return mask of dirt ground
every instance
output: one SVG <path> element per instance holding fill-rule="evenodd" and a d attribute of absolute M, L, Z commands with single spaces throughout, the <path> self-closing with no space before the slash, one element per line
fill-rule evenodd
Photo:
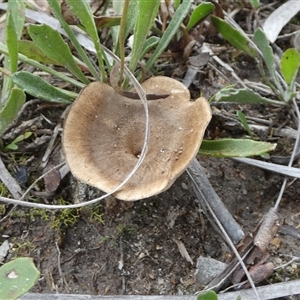
<path fill-rule="evenodd" d="M 72 212 L 78 215 L 74 225 L 65 226 L 61 219 L 58 227 L 50 228 L 55 223 L 53 213 L 49 213 L 49 221 L 43 221 L 41 217 L 30 218 L 30 209 L 18 208 L 11 217 L 2 222 L 1 231 L 2 241 L 7 238 L 15 250 L 10 255 L 32 256 L 42 275 L 32 292 L 51 293 L 108 294 L 156 295 L 165 294 L 171 295 L 192 294 L 200 288 L 194 278 L 195 266 L 198 256 L 206 256 L 225 261 L 232 252 L 220 237 L 212 228 L 206 218 L 202 213 L 191 187 L 188 176 L 184 173 L 168 191 L 152 198 L 135 202 L 125 202 L 111 198 L 107 200 L 98 211 L 99 218 L 91 219 L 91 211 Z M 252 231 L 265 212 L 273 205 L 279 190 L 282 177 L 226 159 L 216 159 L 200 157 L 200 162 L 205 168 L 213 186 L 232 214 L 246 233 Z M 279 233 L 277 242 L 270 246 L 271 260 L 278 266 L 290 260 L 292 256 L 299 256 L 300 241 Z M 287 224 L 297 227 L 299 220 L 299 200 L 300 186 L 297 180 L 285 194 L 280 210 Z M 270 282 L 278 282 L 299 277 L 298 268 L 293 265 L 278 272 L 274 272 Z M 191 257 L 193 264 L 181 256 L 176 241 L 181 241 Z M 94 190 L 90 196 L 95 197 Z"/>
<path fill-rule="evenodd" d="M 68 293 L 98 295 L 178 295 L 193 294 L 201 288 L 195 280 L 196 261 L 199 256 L 211 257 L 221 261 L 227 261 L 232 252 L 218 233 L 214 230 L 204 214 L 193 191 L 189 177 L 184 173 L 168 191 L 151 198 L 134 202 L 124 202 L 111 197 L 95 207 L 54 212 L 18 207 L 0 223 L 0 244 L 6 240 L 10 243 L 11 249 L 5 261 L 17 256 L 31 256 L 41 273 L 41 278 L 31 292 L 40 293 Z M 274 204 L 277 197 L 283 180 L 282 176 L 227 159 L 201 157 L 197 158 L 205 170 L 212 185 L 235 219 L 246 233 L 252 232 L 261 218 Z M 36 122 L 29 126 L 35 126 L 35 136 L 19 144 L 19 151 L 12 153 L 2 153 L 2 158 L 8 168 L 25 188 L 37 177 L 41 175 L 40 164 L 46 147 L 55 126 L 61 122 L 61 117 L 65 108 L 37 100 L 28 99 L 31 103 L 23 112 L 20 122 L 37 118 Z M 68 174 L 62 181 L 59 188 L 54 195 L 43 194 L 45 186 L 40 182 L 35 188 L 35 194 L 28 200 L 54 204 L 68 204 L 77 201 L 86 201 L 99 196 L 100 192 L 81 183 Z M 215 112 L 221 110 L 234 118 L 237 109 L 241 109 L 240 105 L 213 105 L 213 119 L 206 132 L 206 138 L 244 137 L 246 132 L 239 127 L 231 127 Z M 285 224 L 296 228 L 300 223 L 300 182 L 291 180 L 278 210 Z M 276 266 L 280 266 L 291 260 L 293 256 L 300 258 L 300 241 L 290 236 L 278 233 L 270 246 L 270 259 Z M 205 66 L 194 79 L 190 88 L 193 99 L 201 93 L 208 98 L 228 83 L 211 67 Z M 241 107 L 246 115 L 272 121 L 275 127 L 288 125 L 295 128 L 292 113 L 288 108 L 279 109 L 270 106 L 259 105 Z M 218 53 L 223 60 L 231 64 L 241 78 L 255 81 L 260 78 L 256 65 L 250 58 L 241 55 L 232 63 L 233 48 L 226 45 L 231 51 Z M 282 282 L 299 278 L 298 264 L 294 262 L 283 268 L 276 269 L 270 278 L 262 283 Z M 271 141 L 279 143 L 278 149 L 272 155 L 290 155 L 294 140 L 274 137 Z M 164 70 L 165 74 L 181 81 L 187 68 L 184 63 L 176 61 L 170 70 Z M 54 166 L 61 154 L 61 142 L 58 138 L 52 157 Z M 181 241 L 192 260 L 188 261 L 181 255 L 179 245 Z M 1 205 L 1 219 L 12 209 L 12 205 Z M 225 42 L 218 38 L 209 42 L 219 45 Z M 220 70 L 231 79 L 231 75 L 224 70 Z M 264 132 L 260 132 L 261 137 L 266 139 Z"/>

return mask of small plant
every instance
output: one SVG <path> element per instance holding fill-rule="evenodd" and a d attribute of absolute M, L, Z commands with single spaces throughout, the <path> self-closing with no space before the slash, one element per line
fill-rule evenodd
<path fill-rule="evenodd" d="M 31 258 L 17 258 L 3 265 L 0 269 L 0 299 L 3 300 L 11 299 L 12 300 L 16 299 L 23 295 L 31 289 L 35 284 L 40 276 L 40 272 L 36 268 Z"/>
<path fill-rule="evenodd" d="M 24 140 L 29 138 L 32 134 L 32 132 L 26 132 L 23 134 L 18 136 L 9 144 L 3 149 L 8 150 L 17 150 L 18 148 L 18 143 L 19 143 Z"/>
<path fill-rule="evenodd" d="M 23 71 L 17 71 L 15 66 L 18 60 L 22 61 L 61 79 L 80 89 L 90 82 L 89 78 L 83 71 L 89 71 L 95 80 L 107 82 L 108 73 L 112 68 L 112 63 L 109 57 L 116 61 L 116 54 L 120 59 L 121 63 L 119 77 L 119 83 L 124 88 L 128 87 L 128 79 L 123 80 L 124 60 L 124 44 L 130 33 L 133 32 L 133 42 L 130 57 L 129 70 L 136 73 L 136 78 L 141 79 L 144 71 L 150 71 L 161 55 L 168 47 L 171 41 L 183 41 L 182 49 L 189 44 L 189 32 L 214 10 L 214 4 L 202 1 L 189 15 L 192 2 L 188 0 L 174 1 L 174 14 L 171 16 L 160 10 L 160 0 L 150 1 L 144 0 L 124 1 L 124 6 L 120 5 L 121 2 L 111 2 L 116 13 L 120 13 L 122 17 L 106 17 L 96 21 L 86 1 L 68 0 L 69 12 L 75 15 L 78 19 L 82 28 L 91 39 L 98 62 L 98 66 L 93 63 L 86 53 L 74 32 L 65 20 L 58 0 L 48 1 L 54 15 L 67 34 L 77 53 L 76 58 L 57 29 L 52 28 L 53 24 L 29 25 L 28 30 L 31 40 L 20 40 L 24 22 L 24 5 L 16 5 L 10 0 L 8 10 L 12 15 L 17 9 L 21 11 L 21 17 L 9 17 L 7 22 L 7 33 L 17 31 L 6 41 L 6 45 L 0 43 L 0 52 L 10 58 L 10 65 L 5 65 L 1 70 L 5 75 L 6 80 L 9 84 L 7 89 L 12 95 L 26 92 L 35 97 L 49 101 L 68 104 L 76 98 L 78 94 L 65 89 L 61 89 L 53 86 L 37 75 Z M 101 45 L 97 30 L 103 27 L 109 27 L 112 37 L 114 54 Z M 70 72 L 72 76 L 66 76 L 48 67 L 47 64 L 63 66 Z M 20 107 L 14 104 L 15 112 L 2 126 L 1 135 L 12 121 Z M 223 90 L 216 95 L 216 99 L 222 98 L 222 102 L 230 91 Z M 162 27 L 155 25 L 154 20 L 159 13 L 163 21 Z M 12 142 L 5 148 L 10 149 L 17 149 L 17 142 Z M 267 152 L 274 148 L 274 145 L 266 144 L 263 152 Z M 223 151 L 222 156 L 232 156 L 234 154 Z M 143 68 L 138 68 L 140 62 L 145 61 Z M 6 108 L 14 106 L 7 100 Z M 246 152 L 240 152 L 240 156 L 247 156 Z M 232 92 L 229 99 L 233 101 Z M 251 155 L 258 155 L 254 151 Z M 8 114 L 3 110 L 4 116 Z M 89 41 L 85 40 L 83 45 Z M 23 98 L 17 95 L 18 99 Z"/>
<path fill-rule="evenodd" d="M 237 48 L 245 52 L 256 60 L 258 64 L 260 72 L 266 84 L 272 91 L 276 97 L 276 99 L 274 99 L 263 97 L 252 89 L 248 88 L 237 89 L 233 88 L 224 88 L 215 95 L 215 101 L 230 102 L 234 102 L 246 104 L 259 104 L 263 103 L 268 104 L 273 104 L 281 106 L 290 104 L 292 99 L 299 93 L 295 92 L 295 81 L 300 64 L 300 56 L 297 50 L 292 48 L 286 50 L 281 57 L 279 66 L 276 65 L 275 56 L 268 40 L 264 32 L 261 28 L 256 29 L 254 36 L 254 41 L 250 40 L 246 34 L 241 29 L 236 29 L 228 23 L 220 18 L 212 15 L 212 21 L 214 25 L 224 38 Z M 265 73 L 264 64 L 267 68 L 268 73 Z M 278 71 L 280 68 L 280 74 Z"/>

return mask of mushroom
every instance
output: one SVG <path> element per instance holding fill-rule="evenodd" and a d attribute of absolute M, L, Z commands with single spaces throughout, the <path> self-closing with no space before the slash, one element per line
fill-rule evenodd
<path fill-rule="evenodd" d="M 67 163 L 74 176 L 80 180 L 105 192 L 109 192 L 115 189 L 133 169 L 137 161 L 143 146 L 145 130 L 145 118 L 144 109 L 141 101 L 125 97 L 115 92 L 113 88 L 106 84 L 99 82 L 93 82 L 83 89 L 73 104 L 65 121 L 63 136 L 63 147 Z M 201 144 L 204 132 L 211 118 L 211 111 L 208 102 L 202 97 L 192 102 L 187 88 L 179 82 L 168 77 L 159 76 L 148 79 L 142 85 L 146 93 L 157 94 L 168 94 L 167 98 L 148 101 L 150 129 L 150 138 L 146 155 L 142 164 L 126 184 L 113 195 L 117 198 L 122 200 L 133 201 L 149 197 L 160 193 L 169 188 L 178 176 L 182 174 L 197 153 Z"/>

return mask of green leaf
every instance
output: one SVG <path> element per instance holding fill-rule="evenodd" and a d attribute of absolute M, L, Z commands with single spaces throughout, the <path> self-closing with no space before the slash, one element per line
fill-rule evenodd
<path fill-rule="evenodd" d="M 18 49 L 17 40 L 21 37 L 25 20 L 25 9 L 24 2 L 20 1 L 10 0 L 8 3 L 6 25 L 6 44 L 8 49 L 8 53 L 9 57 L 5 56 L 3 64 L 4 68 L 12 72 L 12 73 L 16 71 L 18 66 Z M 2 107 L 1 103 L 5 104 L 5 100 L 8 96 L 13 85 L 10 78 L 6 76 L 4 76 L 2 84 L 2 88 L 0 102 L 0 110 Z"/>
<path fill-rule="evenodd" d="M 129 4 L 128 12 L 127 16 L 125 29 L 124 34 L 124 38 L 126 39 L 129 35 L 132 30 L 133 29 L 136 22 L 137 14 L 137 9 L 136 9 L 138 4 L 138 0 L 131 0 Z"/>
<path fill-rule="evenodd" d="M 215 98 L 216 101 L 221 102 L 231 102 L 247 104 L 260 104 L 265 103 L 270 104 L 285 105 L 285 103 L 267 98 L 263 97 L 259 94 L 250 89 L 246 88 L 240 89 L 229 88 L 227 89 L 223 89 L 216 93 Z"/>
<path fill-rule="evenodd" d="M 269 43 L 269 41 L 266 35 L 262 29 L 260 28 L 259 28 L 255 31 L 254 36 L 254 41 L 255 43 L 261 51 L 263 55 L 264 60 L 266 64 L 270 75 L 272 79 L 280 93 L 282 95 L 284 92 L 280 83 L 276 72 L 276 68 L 273 50 L 272 49 Z"/>
<path fill-rule="evenodd" d="M 73 85 L 82 89 L 85 85 L 71 77 L 66 76 L 64 73 L 57 71 L 52 68 L 38 62 L 38 61 L 31 59 L 20 53 L 19 54 L 19 60 L 27 64 L 39 69 L 60 79 Z M 0 42 L 0 53 L 2 53 L 6 55 L 8 55 L 8 51 L 6 45 Z M 82 62 L 77 62 L 80 63 Z"/>
<path fill-rule="evenodd" d="M 150 36 L 152 37 L 148 37 L 150 38 L 146 40 L 143 46 L 143 49 L 141 54 L 140 59 L 144 58 L 144 57 L 153 47 L 157 45 L 160 39 L 159 38 L 155 36 Z"/>
<path fill-rule="evenodd" d="M 167 28 L 163 34 L 156 49 L 149 60 L 146 65 L 146 69 L 148 72 L 153 65 L 161 54 L 166 48 L 176 33 L 177 33 L 180 26 L 185 17 L 188 15 L 192 2 L 193 1 L 187 0 L 183 0 L 181 4 L 175 12 Z"/>
<path fill-rule="evenodd" d="M 249 0 L 250 3 L 253 8 L 258 9 L 260 5 L 260 0 Z"/>
<path fill-rule="evenodd" d="M 5 147 L 5 150 L 17 150 L 18 148 L 18 146 L 16 144 L 12 143 L 11 143 Z"/>
<path fill-rule="evenodd" d="M 254 36 L 254 41 L 255 43 L 261 51 L 263 55 L 265 61 L 270 74 L 273 80 L 276 79 L 276 69 L 275 65 L 274 54 L 272 49 L 269 43 L 269 41 L 263 30 L 259 28 L 255 31 Z"/>
<path fill-rule="evenodd" d="M 37 98 L 40 98 L 52 102 L 68 104 L 76 98 L 76 94 L 69 92 L 65 90 L 59 89 L 51 85 L 45 81 L 41 78 L 28 72 L 21 71 L 12 75 L 12 79 L 15 84 L 20 88 L 29 94 Z"/>
<path fill-rule="evenodd" d="M 101 79 L 97 71 L 87 55 L 79 43 L 73 31 L 69 25 L 66 22 L 62 16 L 60 6 L 60 4 L 58 0 L 50 0 L 52 1 L 48 1 L 48 3 L 54 15 L 59 21 L 62 27 L 66 32 L 71 41 L 85 64 L 86 64 L 89 70 L 92 74 L 95 79 L 100 81 Z"/>
<path fill-rule="evenodd" d="M 95 24 L 97 28 L 98 29 L 109 28 L 111 27 L 120 25 L 121 17 L 119 16 L 98 16 L 100 17 L 95 17 Z"/>
<path fill-rule="evenodd" d="M 98 31 L 95 24 L 93 14 L 91 10 L 89 2 L 85 0 L 67 0 L 68 3 L 72 11 L 80 21 L 83 26 L 84 26 L 86 31 L 93 41 L 96 50 L 98 61 L 101 71 L 102 77 L 102 81 L 106 81 L 106 74 L 104 68 L 104 64 L 103 60 L 105 55 L 101 47 L 100 48 L 100 43 Z"/>
<path fill-rule="evenodd" d="M 188 31 L 192 28 L 204 18 L 213 11 L 215 7 L 212 3 L 206 2 L 202 2 L 194 9 L 191 15 L 188 23 L 186 27 L 187 32 Z"/>
<path fill-rule="evenodd" d="M 18 258 L 7 263 L 3 265 L 0 269 L 0 300 L 9 299 L 16 299 L 28 292 L 35 284 L 40 276 L 40 272 L 36 268 L 31 258 L 25 257 L 27 258 Z"/>
<path fill-rule="evenodd" d="M 25 6 L 24 1 L 9 0 L 8 3 L 8 11 L 10 11 L 12 16 L 14 25 L 15 27 L 17 39 L 20 39 L 22 35 L 24 25 L 25 21 Z"/>
<path fill-rule="evenodd" d="M 17 32 L 15 27 L 14 22 L 11 11 L 8 11 L 7 17 L 6 28 L 6 43 L 8 50 L 9 56 L 10 66 L 9 70 L 13 73 L 17 71 L 18 63 L 18 45 L 17 40 L 18 40 L 17 36 Z"/>
<path fill-rule="evenodd" d="M 8 145 L 5 148 L 6 151 L 8 149 L 13 150 L 17 150 L 18 148 L 17 142 L 18 143 L 30 137 L 33 133 L 31 132 L 25 132 L 25 133 L 18 136 Z"/>
<path fill-rule="evenodd" d="M 0 137 L 4 133 L 6 129 L 14 120 L 23 104 L 25 103 L 26 98 L 25 93 L 21 90 L 17 88 L 12 88 L 8 98 L 5 105 L 1 111 L 0 112 Z"/>
<path fill-rule="evenodd" d="M 197 300 L 218 300 L 218 298 L 217 294 L 213 291 L 208 291 L 203 294 L 199 295 L 198 294 Z"/>
<path fill-rule="evenodd" d="M 89 81 L 84 75 L 78 66 L 73 58 L 72 54 L 68 45 L 64 41 L 59 32 L 51 28 L 50 26 L 44 24 L 42 25 L 29 25 L 28 31 L 33 41 L 41 50 L 46 55 L 50 58 L 58 62 L 62 65 L 66 67 L 71 73 L 84 83 L 88 85 Z"/>
<path fill-rule="evenodd" d="M 133 72 L 135 69 L 140 58 L 143 48 L 144 43 L 146 39 L 150 29 L 153 24 L 159 9 L 160 0 L 151 0 L 153 1 L 145 0 L 139 0 L 138 5 L 136 9 L 137 17 L 134 32 L 134 38 L 129 69 Z"/>
<path fill-rule="evenodd" d="M 255 156 L 260 155 L 273 150 L 276 148 L 276 144 L 265 142 L 259 142 L 251 140 L 243 139 L 224 139 L 220 140 L 203 140 L 198 154 L 209 156 L 220 157 L 240 157 Z"/>
<path fill-rule="evenodd" d="M 174 0 L 174 7 L 176 11 L 180 5 L 181 0 Z"/>
<path fill-rule="evenodd" d="M 250 55 L 250 56 L 255 57 L 258 55 L 255 49 L 254 49 L 250 46 L 248 37 L 243 33 L 242 32 L 235 29 L 229 24 L 225 21 L 222 19 L 215 16 L 211 16 L 212 22 L 216 29 L 221 33 L 223 37 L 235 47 L 245 52 Z"/>
<path fill-rule="evenodd" d="M 34 42 L 26 40 L 19 40 L 18 43 L 19 53 L 20 53 L 31 59 L 41 62 L 44 64 L 48 64 L 61 65 L 61 66 L 63 65 L 57 62 L 57 61 L 50 58 L 41 50 L 40 49 Z"/>
<path fill-rule="evenodd" d="M 99 39 L 97 29 L 95 25 L 94 18 L 88 1 L 76 0 L 67 0 L 67 1 L 70 6 L 70 8 L 76 16 L 80 20 L 81 24 L 85 27 L 86 31 L 93 41 L 98 41 L 99 44 Z"/>
<path fill-rule="evenodd" d="M 281 72 L 286 82 L 290 87 L 291 90 L 293 90 L 295 79 L 297 75 L 300 63 L 300 56 L 297 50 L 296 50 L 292 48 L 287 50 L 286 50 L 282 56 L 280 63 L 280 66 Z"/>
<path fill-rule="evenodd" d="M 238 110 L 236 113 L 239 120 L 247 131 L 248 133 L 251 137 L 252 138 L 253 138 L 253 134 L 249 126 L 246 118 L 242 111 Z"/>

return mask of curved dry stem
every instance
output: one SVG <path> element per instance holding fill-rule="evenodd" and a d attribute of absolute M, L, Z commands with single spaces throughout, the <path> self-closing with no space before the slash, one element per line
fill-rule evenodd
<path fill-rule="evenodd" d="M 296 155 L 299 151 L 300 143 L 300 114 L 298 106 L 296 102 L 295 98 L 293 98 L 293 104 L 298 120 L 298 124 L 297 135 L 296 140 L 294 145 L 292 154 L 289 162 L 288 167 L 291 167 L 294 161 Z M 286 176 L 282 184 L 281 189 L 279 193 L 278 197 L 274 206 L 274 209 L 277 210 L 281 200 L 287 184 L 287 178 Z"/>

